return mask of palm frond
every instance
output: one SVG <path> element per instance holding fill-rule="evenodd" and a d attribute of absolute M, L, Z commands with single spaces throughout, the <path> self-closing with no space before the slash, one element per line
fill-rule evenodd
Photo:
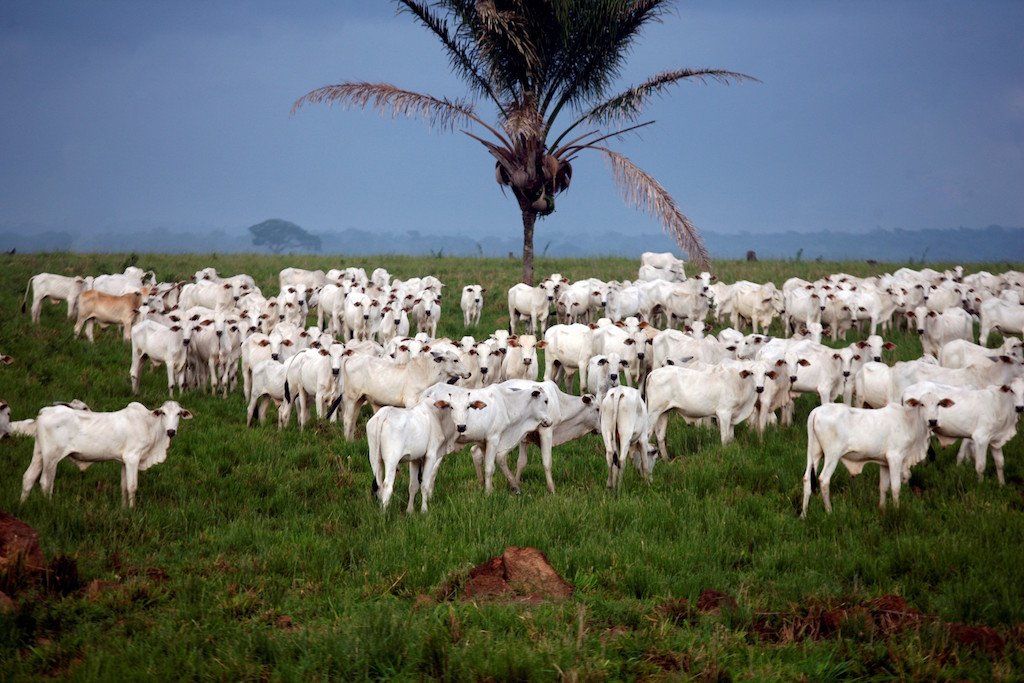
<path fill-rule="evenodd" d="M 521 59 L 528 71 L 535 71 L 540 65 L 540 59 L 534 46 L 528 39 L 529 33 L 526 29 L 524 16 L 520 13 L 499 10 L 493 0 L 482 0 L 475 3 L 475 11 L 483 30 L 480 35 L 481 45 L 486 50 L 492 46 L 503 48 L 511 46 Z"/>
<path fill-rule="evenodd" d="M 695 226 L 681 211 L 672 197 L 656 180 L 624 156 L 606 147 L 591 147 L 602 152 L 610 163 L 615 181 L 627 205 L 643 210 L 661 222 L 664 230 L 677 244 L 689 254 L 691 260 L 700 268 L 708 268 L 710 259 L 705 246 Z"/>
<path fill-rule="evenodd" d="M 600 103 L 584 114 L 581 119 L 588 122 L 604 125 L 618 122 L 635 120 L 653 96 L 661 93 L 667 88 L 684 80 L 698 80 L 702 83 L 712 80 L 728 86 L 732 82 L 752 81 L 761 82 L 755 78 L 741 73 L 720 69 L 704 69 L 680 69 L 663 72 Z"/>
<path fill-rule="evenodd" d="M 539 140 L 543 137 L 545 126 L 544 119 L 536 109 L 536 99 L 527 96 L 523 101 L 513 105 L 502 123 L 504 129 L 512 139 L 522 136 Z"/>
<path fill-rule="evenodd" d="M 440 40 L 448 53 L 451 66 L 474 89 L 485 95 L 492 100 L 502 114 L 505 113 L 501 102 L 495 93 L 490 83 L 481 72 L 481 66 L 474 57 L 474 46 L 472 41 L 461 40 L 452 33 L 447 22 L 432 12 L 426 4 L 417 0 L 397 0 L 402 6 L 398 11 L 406 11 L 414 16 Z"/>
<path fill-rule="evenodd" d="M 563 157 L 567 154 L 575 154 L 584 149 L 592 148 L 599 149 L 596 144 L 613 137 L 618 137 L 656 123 L 652 120 L 631 126 L 602 135 L 592 140 L 583 141 L 588 137 L 597 133 L 599 131 L 593 131 L 577 138 L 551 152 L 554 156 Z"/>
<path fill-rule="evenodd" d="M 430 125 L 446 131 L 454 130 L 457 125 L 463 125 L 473 122 L 488 130 L 505 145 L 511 146 L 505 136 L 475 115 L 471 103 L 463 100 L 438 99 L 432 96 L 402 89 L 387 83 L 351 82 L 321 87 L 305 94 L 294 103 L 290 113 L 294 115 L 304 104 L 339 104 L 363 108 L 372 107 L 383 115 L 390 113 L 393 117 L 402 116 L 425 119 Z"/>

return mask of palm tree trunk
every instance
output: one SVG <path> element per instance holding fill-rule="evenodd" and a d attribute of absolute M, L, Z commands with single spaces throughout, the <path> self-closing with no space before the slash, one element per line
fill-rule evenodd
<path fill-rule="evenodd" d="M 534 228 L 537 212 L 529 208 L 522 209 L 523 233 L 523 271 L 522 282 L 527 284 L 533 286 L 534 269 L 533 268 L 534 250 L 533 246 Z"/>

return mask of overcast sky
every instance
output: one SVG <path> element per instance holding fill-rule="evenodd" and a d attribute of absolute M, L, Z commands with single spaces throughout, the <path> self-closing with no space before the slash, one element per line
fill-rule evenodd
<path fill-rule="evenodd" d="M 0 0 L 0 225 L 34 224 L 77 230 L 153 225 L 239 229 L 271 217 L 289 219 L 316 233 L 346 228 L 452 232 L 521 230 L 518 209 L 493 181 L 493 163 L 477 143 L 462 135 L 432 132 L 420 121 L 383 119 L 371 112 L 312 106 L 289 117 L 292 101 L 314 87 L 349 80 L 383 81 L 436 95 L 466 95 L 432 36 L 384 0 L 150 2 Z M 762 81 L 731 86 L 683 84 L 652 104 L 647 113 L 657 124 L 615 146 L 663 183 L 699 228 L 715 232 L 1024 226 L 1024 1 L 721 1 L 691 0 L 641 37 L 621 81 L 623 88 L 661 70 L 679 67 L 716 67 L 745 72 Z M 573 185 L 538 231 L 660 230 L 652 218 L 623 207 L 604 163 L 596 155 L 576 163 Z"/>

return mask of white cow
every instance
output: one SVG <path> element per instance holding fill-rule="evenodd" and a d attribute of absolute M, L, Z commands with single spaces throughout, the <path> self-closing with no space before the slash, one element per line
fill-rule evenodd
<path fill-rule="evenodd" d="M 515 335 L 516 322 L 522 317 L 530 320 L 528 331 L 534 335 L 543 333 L 549 313 L 549 309 L 555 299 L 555 283 L 547 279 L 539 287 L 534 287 L 521 283 L 515 285 L 509 289 L 507 298 L 510 321 L 510 334 Z"/>
<path fill-rule="evenodd" d="M 685 269 L 685 261 L 676 257 L 671 252 L 664 252 L 660 253 L 652 252 L 643 252 L 641 255 L 641 265 L 669 271 L 676 276 L 679 281 L 686 280 Z"/>
<path fill-rule="evenodd" d="M 826 404 L 811 410 L 807 424 L 807 464 L 803 480 L 803 500 L 801 516 L 805 518 L 815 478 L 816 467 L 824 460 L 817 478 L 826 510 L 831 513 L 830 480 L 840 461 L 854 477 L 859 474 L 867 463 L 874 462 L 880 465 L 879 496 L 879 508 L 884 509 L 887 491 L 891 488 L 894 505 L 898 507 L 901 484 L 909 480 L 911 467 L 927 457 L 929 431 L 922 403 L 910 398 L 905 405 L 891 404 L 882 408 L 868 410 L 850 407 L 844 404 Z"/>
<path fill-rule="evenodd" d="M 196 283 L 188 283 L 182 287 L 178 300 L 179 308 L 188 309 L 198 305 L 215 310 L 224 310 L 233 307 L 238 298 L 232 285 L 227 282 L 214 282 L 207 280 L 201 280 Z"/>
<path fill-rule="evenodd" d="M 606 460 L 609 471 L 606 487 L 618 489 L 621 485 L 623 464 L 632 453 L 633 462 L 643 477 L 650 482 L 658 451 L 650 442 L 648 415 L 644 401 L 638 390 L 630 387 L 617 386 L 608 392 L 601 403 L 601 430 L 606 452 Z"/>
<path fill-rule="evenodd" d="M 76 315 L 78 298 L 85 287 L 85 280 L 81 277 L 70 277 L 46 273 L 40 273 L 30 278 L 27 285 L 21 308 L 22 313 L 26 312 L 27 301 L 30 290 L 32 291 L 31 320 L 38 325 L 40 320 L 42 301 L 49 299 L 51 303 L 67 302 L 68 310 L 67 317 L 72 320 Z"/>
<path fill-rule="evenodd" d="M 121 490 L 123 504 L 134 507 L 138 481 L 138 473 L 164 461 L 172 439 L 176 433 L 180 419 L 190 419 L 192 414 L 173 401 L 167 401 L 159 408 L 152 411 L 140 403 L 131 403 L 122 410 L 108 413 L 77 410 L 67 406 L 55 406 L 42 409 L 35 420 L 36 439 L 32 460 L 23 477 L 21 501 L 25 501 L 37 481 L 46 497 L 52 496 L 55 473 L 60 460 L 69 457 L 83 469 L 95 462 L 112 460 L 122 463 Z"/>
<path fill-rule="evenodd" d="M 979 480 L 983 479 L 987 450 L 991 446 L 999 484 L 1005 485 L 1003 446 L 1015 436 L 1018 417 L 1024 410 L 1024 379 L 1018 378 L 1008 385 L 978 389 L 956 387 L 930 382 L 917 383 L 908 387 L 903 393 L 903 402 L 913 398 L 924 405 L 928 425 L 944 447 L 959 438 L 963 440 L 957 456 L 957 463 L 961 464 L 972 451 Z"/>
<path fill-rule="evenodd" d="M 580 375 L 580 387 L 587 387 L 587 372 L 589 360 L 593 353 L 593 331 L 589 326 L 580 324 L 554 325 L 545 332 L 545 366 L 544 381 L 562 381 L 564 388 L 571 389 L 573 376 L 578 369 Z"/>
<path fill-rule="evenodd" d="M 259 418 L 261 425 L 265 420 L 270 401 L 274 402 L 278 409 L 278 428 L 283 429 L 289 423 L 291 407 L 285 396 L 285 386 L 287 379 L 287 365 L 274 360 L 267 360 L 261 362 L 252 369 L 252 381 L 250 398 L 247 410 L 246 425 L 251 427 L 258 404 L 259 408 Z"/>
<path fill-rule="evenodd" d="M 990 299 L 980 304 L 980 317 L 981 323 L 980 327 L 979 342 L 983 344 L 987 343 L 988 336 L 991 331 L 997 331 L 1004 335 L 1024 335 L 1024 305 L 1000 299 Z"/>
<path fill-rule="evenodd" d="M 424 346 L 421 354 L 411 358 L 406 363 L 396 363 L 390 359 L 380 358 L 345 351 L 346 358 L 341 369 L 342 391 L 329 410 L 329 416 L 343 401 L 343 431 L 346 439 L 353 440 L 355 435 L 356 419 L 361 406 L 368 402 L 376 406 L 390 405 L 407 408 L 418 402 L 424 390 L 438 382 L 447 381 L 452 382 L 468 378 L 469 373 L 465 371 L 458 356 L 436 353 L 428 346 Z"/>
<path fill-rule="evenodd" d="M 464 327 L 479 325 L 481 315 L 483 307 L 483 294 L 487 290 L 480 285 L 466 285 L 463 289 L 460 303 L 464 318 Z"/>
<path fill-rule="evenodd" d="M 309 399 L 313 398 L 318 418 L 324 418 L 329 406 L 340 392 L 340 370 L 344 349 L 343 345 L 334 345 L 329 348 L 311 348 L 300 351 L 288 361 L 285 386 L 285 400 L 290 403 L 297 399 L 299 405 L 298 418 L 300 429 L 304 429 L 305 424 L 310 420 Z"/>
<path fill-rule="evenodd" d="M 1024 346 L 1022 346 L 1021 339 L 1016 337 L 1006 337 L 1000 347 L 992 349 L 961 339 L 952 340 L 943 345 L 939 352 L 938 359 L 940 365 L 950 368 L 962 368 L 970 365 L 983 364 L 1003 355 L 1009 356 L 1018 361 L 1024 361 Z"/>
<path fill-rule="evenodd" d="M 147 320 L 133 326 L 131 330 L 132 354 L 130 373 L 133 394 L 139 394 L 141 370 L 144 361 L 147 357 L 154 367 L 162 364 L 166 365 L 168 392 L 173 399 L 175 386 L 182 392 L 185 387 L 185 369 L 187 358 L 187 347 L 191 338 L 192 326 L 173 325 L 169 327 L 154 321 Z"/>
<path fill-rule="evenodd" d="M 507 466 L 507 453 L 522 441 L 527 434 L 552 425 L 549 409 L 549 394 L 541 383 L 530 383 L 525 389 L 521 383 L 496 384 L 480 389 L 469 390 L 458 387 L 435 385 L 424 396 L 450 403 L 450 411 L 446 414 L 455 426 L 456 444 L 473 444 L 472 455 L 478 478 L 487 494 L 492 493 L 495 464 L 499 463 L 510 485 L 515 481 Z M 423 485 L 434 486 L 431 479 Z"/>
<path fill-rule="evenodd" d="M 652 370 L 646 381 L 646 391 L 648 410 L 662 459 L 667 461 L 668 455 L 665 439 L 669 414 L 674 409 L 690 420 L 714 416 L 718 422 L 722 445 L 728 445 L 734 438 L 734 426 L 747 419 L 753 412 L 757 396 L 751 371 L 745 368 L 718 365 L 705 367 L 700 369 L 669 366 Z"/>
<path fill-rule="evenodd" d="M 514 337 L 507 337 L 502 367 L 502 379 L 520 379 L 536 381 L 540 370 L 537 353 L 538 349 L 546 348 L 547 342 L 543 340 L 538 342 L 535 335 L 524 334 Z M 500 352 L 500 342 L 497 347 Z"/>
<path fill-rule="evenodd" d="M 940 313 L 928 310 L 925 306 L 917 306 L 913 312 L 907 312 L 907 317 L 915 320 L 917 332 L 921 340 L 923 352 L 936 357 L 943 345 L 954 339 L 962 339 L 973 342 L 973 326 L 970 314 L 960 308 L 953 308 Z"/>
<path fill-rule="evenodd" d="M 279 284 L 282 291 L 291 286 L 315 289 L 320 288 L 327 284 L 327 279 L 324 271 L 320 270 L 313 271 L 291 267 L 280 270 L 279 277 Z"/>
<path fill-rule="evenodd" d="M 374 476 L 373 491 L 380 499 L 382 509 L 386 509 L 392 494 L 398 467 L 403 462 L 408 462 L 410 479 L 407 512 L 413 512 L 416 492 L 421 491 L 421 512 L 425 513 L 432 493 L 437 469 L 444 455 L 445 446 L 454 440 L 455 427 L 451 419 L 445 419 L 444 413 L 451 405 L 445 400 L 425 398 L 409 408 L 383 406 L 366 424 L 370 465 Z"/>
<path fill-rule="evenodd" d="M 585 390 L 594 395 L 599 403 L 603 401 L 604 397 L 611 388 L 620 386 L 621 379 L 628 371 L 628 362 L 615 353 L 605 355 L 596 355 L 591 357 L 588 364 L 587 382 Z"/>

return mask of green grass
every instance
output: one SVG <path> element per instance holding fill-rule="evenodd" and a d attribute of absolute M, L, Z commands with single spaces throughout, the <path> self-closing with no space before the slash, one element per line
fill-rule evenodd
<path fill-rule="evenodd" d="M 877 469 L 851 479 L 841 468 L 833 480 L 833 516 L 814 497 L 808 520 L 797 519 L 806 444 L 803 425 L 813 402 L 800 399 L 795 428 L 770 431 L 762 441 L 743 425 L 729 448 L 719 446 L 717 431 L 670 422 L 669 450 L 683 456 L 657 466 L 650 487 L 629 469 L 620 493 L 608 493 L 601 440 L 594 435 L 555 450 L 556 496 L 547 495 L 537 453 L 532 451 L 521 496 L 512 496 L 499 474 L 490 498 L 480 491 L 467 453 L 445 459 L 429 514 L 405 515 L 405 470 L 387 514 L 371 498 L 365 438 L 345 443 L 335 426 L 279 432 L 269 424 L 246 430 L 241 392 L 223 400 L 192 392 L 180 400 L 196 417 L 182 424 L 166 462 L 141 474 L 136 510 L 120 507 L 118 468 L 102 463 L 84 473 L 62 462 L 51 502 L 36 491 L 23 506 L 18 501 L 22 474 L 32 456 L 30 438 L 0 443 L 0 506 L 38 529 L 47 558 L 63 554 L 76 559 L 82 583 L 100 579 L 117 586 L 94 595 L 21 591 L 13 613 L 0 614 L 0 678 L 16 680 L 50 675 L 80 679 L 437 678 L 453 680 L 689 678 L 814 679 L 1019 679 L 1024 666 L 1019 647 L 1024 610 L 1024 475 L 1019 438 L 1006 447 L 1007 487 L 997 487 L 992 466 L 980 484 L 969 466 L 955 467 L 953 448 L 917 468 L 899 511 L 877 512 Z M 129 349 L 112 329 L 99 334 L 96 345 L 73 338 L 64 308 L 45 304 L 41 327 L 17 312 L 27 278 L 36 272 L 77 273 L 120 272 L 131 258 L 122 255 L 0 256 L 0 351 L 16 357 L 16 365 L 0 369 L 0 397 L 10 402 L 14 419 L 28 418 L 50 401 L 80 398 L 97 410 L 119 409 L 130 400 Z M 507 323 L 503 292 L 519 278 L 514 260 L 141 255 L 137 263 L 167 279 L 186 279 L 201 266 L 213 265 L 222 273 L 249 272 L 270 293 L 281 267 L 386 266 L 396 277 L 435 274 L 447 284 L 439 335 L 463 336 L 458 297 L 462 285 L 479 281 L 489 289 L 479 337 Z M 990 625 L 1011 642 L 1000 656 L 956 643 L 936 624 L 887 635 L 870 628 L 844 627 L 838 637 L 767 642 L 754 627 L 769 614 L 800 615 L 813 605 L 859 604 L 892 592 L 942 621 Z M 536 606 L 416 600 L 510 545 L 539 547 L 578 591 L 567 603 Z M 859 263 L 716 263 L 722 280 L 812 278 L 840 270 L 863 276 L 882 269 Z M 536 272 L 623 279 L 635 274 L 636 263 L 622 259 L 538 260 Z M 736 610 L 675 620 L 658 606 L 677 596 L 694 601 L 707 587 L 725 591 L 739 600 Z M 165 373 L 146 372 L 140 400 L 153 407 L 166 399 Z M 912 335 L 894 334 L 900 358 L 916 357 L 921 349 Z M 995 273 L 1014 264 L 988 264 Z"/>

